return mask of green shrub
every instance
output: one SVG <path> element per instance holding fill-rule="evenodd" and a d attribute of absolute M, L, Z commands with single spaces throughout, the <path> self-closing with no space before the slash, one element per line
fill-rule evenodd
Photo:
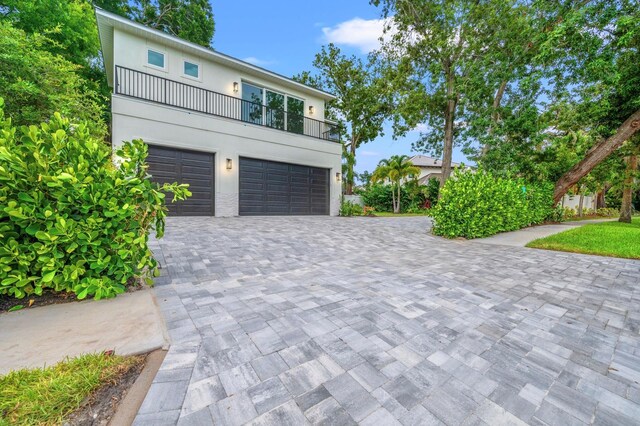
<path fill-rule="evenodd" d="M 126 142 L 117 154 L 120 158 L 119 166 L 113 166 L 110 147 L 103 142 L 91 137 L 85 124 L 73 125 L 56 113 L 49 122 L 34 126 L 17 128 L 4 118 L 3 103 L 0 97 L 0 207 L 0 294 L 20 298 L 32 294 L 41 294 L 46 288 L 58 292 L 72 292 L 80 299 L 90 296 L 98 299 L 122 293 L 133 278 L 144 277 L 150 282 L 149 275 L 155 271 L 156 263 L 147 244 L 150 230 L 154 228 L 158 237 L 163 235 L 166 210 L 164 203 L 165 196 L 157 185 L 151 183 L 146 172 L 147 147 L 142 141 Z M 171 184 L 160 189 L 174 193 L 174 199 L 183 199 L 190 195 L 185 185 Z"/>
<path fill-rule="evenodd" d="M 340 216 L 350 217 L 353 216 L 359 216 L 363 215 L 363 208 L 360 204 L 349 201 L 342 201 L 340 209 Z"/>
<path fill-rule="evenodd" d="M 620 214 L 618 209 L 612 208 L 600 208 L 596 210 L 596 214 L 597 216 L 608 217 L 615 217 L 619 215 Z"/>
<path fill-rule="evenodd" d="M 388 212 L 393 211 L 392 200 L 392 186 L 378 183 L 369 185 L 367 188 L 359 190 L 358 192 L 362 199 L 365 205 L 374 208 L 375 211 Z"/>
<path fill-rule="evenodd" d="M 430 178 L 427 183 L 426 188 L 426 199 L 430 200 L 433 208 L 436 205 L 438 200 L 440 187 L 440 180 L 436 178 Z"/>
<path fill-rule="evenodd" d="M 393 185 L 379 183 L 370 185 L 367 187 L 358 191 L 361 196 L 365 206 L 371 207 L 380 212 L 393 212 L 392 193 Z M 426 187 L 423 185 L 418 185 L 416 181 L 410 181 L 402 185 L 401 192 L 401 212 L 409 212 L 409 210 L 421 210 L 426 198 Z"/>
<path fill-rule="evenodd" d="M 565 219 L 564 216 L 564 212 L 565 212 L 563 207 L 559 205 L 556 205 L 553 209 L 548 219 L 549 220 L 553 222 L 561 222 Z"/>
<path fill-rule="evenodd" d="M 568 207 L 564 207 L 563 210 L 563 218 L 564 220 L 569 219 L 571 219 L 577 216 L 577 212 L 575 209 Z"/>
<path fill-rule="evenodd" d="M 485 237 L 501 232 L 514 230 L 545 221 L 553 214 L 552 184 L 536 185 L 525 184 L 522 180 L 497 177 L 483 170 L 457 170 L 441 190 L 440 200 L 432 211 L 434 222 L 433 233 L 450 238 L 458 237 L 473 238 Z"/>

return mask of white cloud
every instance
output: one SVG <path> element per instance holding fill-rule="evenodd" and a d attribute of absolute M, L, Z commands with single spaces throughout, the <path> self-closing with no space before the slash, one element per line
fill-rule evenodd
<path fill-rule="evenodd" d="M 430 127 L 425 123 L 419 123 L 417 126 L 412 129 L 412 131 L 424 133 L 430 130 Z"/>
<path fill-rule="evenodd" d="M 364 151 L 359 151 L 357 154 L 361 156 L 370 157 L 380 157 L 381 155 L 380 153 L 375 151 L 371 151 L 363 150 Z"/>
<path fill-rule="evenodd" d="M 264 60 L 252 56 L 241 59 L 244 61 L 252 64 L 258 66 L 265 66 L 272 65 L 276 63 L 276 61 L 270 60 Z"/>
<path fill-rule="evenodd" d="M 357 17 L 352 19 L 338 24 L 332 27 L 323 27 L 324 40 L 329 43 L 333 43 L 337 45 L 350 46 L 358 48 L 364 54 L 368 53 L 380 47 L 380 37 L 382 37 L 385 26 L 389 21 L 384 19 L 375 19 L 367 20 Z"/>

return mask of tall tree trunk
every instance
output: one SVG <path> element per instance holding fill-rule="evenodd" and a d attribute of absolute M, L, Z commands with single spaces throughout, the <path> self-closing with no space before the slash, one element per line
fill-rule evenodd
<path fill-rule="evenodd" d="M 626 167 L 624 184 L 623 189 L 623 195 L 619 221 L 627 223 L 631 223 L 632 213 L 633 208 L 632 204 L 633 192 L 635 181 L 635 175 L 638 165 L 638 157 L 634 154 L 625 158 Z"/>
<path fill-rule="evenodd" d="M 398 184 L 397 195 L 397 211 L 394 212 L 398 214 L 399 214 L 401 210 L 401 185 L 399 180 Z"/>
<path fill-rule="evenodd" d="M 603 141 L 598 143 L 588 151 L 584 158 L 558 180 L 555 186 L 553 197 L 554 203 L 558 203 L 563 196 L 571 186 L 575 185 L 579 180 L 585 176 L 602 161 L 618 148 L 640 129 L 640 110 L 637 110 L 619 127 L 614 135 Z"/>
<path fill-rule="evenodd" d="M 488 130 L 489 135 L 492 135 L 497 124 L 500 119 L 500 114 L 498 110 L 501 104 L 501 101 L 504 95 L 508 82 L 507 80 L 503 80 L 500 84 L 496 93 L 492 106 L 493 110 L 491 116 L 491 122 L 490 126 Z M 483 157 L 487 154 L 489 150 L 489 146 L 485 144 L 482 148 L 481 157 Z"/>
<path fill-rule="evenodd" d="M 446 71 L 447 85 L 447 98 L 445 112 L 445 121 L 444 144 L 442 166 L 441 188 L 442 187 L 451 174 L 452 153 L 453 149 L 455 112 L 457 102 L 457 98 L 455 94 L 455 76 L 452 65 L 449 61 Z"/>
<path fill-rule="evenodd" d="M 606 208 L 607 205 L 606 200 L 606 194 L 611 187 L 611 183 L 604 183 L 602 188 L 600 192 L 597 194 L 596 205 L 596 209 L 605 208 Z"/>
<path fill-rule="evenodd" d="M 581 189 L 579 197 L 578 212 L 578 217 L 582 218 L 583 216 L 584 197 L 584 194 L 582 190 Z"/>
<path fill-rule="evenodd" d="M 396 211 L 396 203 L 395 190 L 392 186 L 392 207 L 395 214 Z"/>
<path fill-rule="evenodd" d="M 597 211 L 599 209 L 605 207 L 605 192 L 603 188 L 602 190 L 598 191 L 596 195 L 596 203 L 595 207 Z"/>
<path fill-rule="evenodd" d="M 351 159 L 348 159 L 347 168 L 348 166 L 348 177 L 345 183 L 345 191 L 346 195 L 353 195 L 353 186 L 355 177 L 354 172 L 355 159 L 356 151 L 356 143 L 355 138 L 352 137 L 352 141 L 351 141 L 349 150 L 350 152 Z"/>

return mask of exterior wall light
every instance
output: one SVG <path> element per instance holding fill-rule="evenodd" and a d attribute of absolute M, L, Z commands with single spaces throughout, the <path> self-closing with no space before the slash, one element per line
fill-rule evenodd
<path fill-rule="evenodd" d="M 236 93 L 239 91 L 239 84 L 238 82 L 234 82 L 233 85 L 233 92 Z"/>
<path fill-rule="evenodd" d="M 338 172 L 336 174 L 336 181 L 339 182 L 341 181 L 341 174 L 342 173 Z"/>
<path fill-rule="evenodd" d="M 313 106 L 309 106 L 308 110 L 310 115 L 313 115 L 315 112 L 315 107 Z"/>
<path fill-rule="evenodd" d="M 232 159 L 228 158 L 226 160 L 226 168 L 227 170 L 231 170 L 232 168 Z"/>

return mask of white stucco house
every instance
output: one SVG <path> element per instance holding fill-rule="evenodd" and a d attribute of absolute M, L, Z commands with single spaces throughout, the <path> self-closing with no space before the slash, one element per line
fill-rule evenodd
<path fill-rule="evenodd" d="M 114 149 L 124 141 L 140 138 L 149 144 L 149 172 L 155 181 L 189 183 L 192 197 L 186 201 L 170 205 L 170 214 L 225 216 L 250 215 L 338 215 L 341 187 L 341 145 L 333 124 L 324 119 L 325 101 L 333 99 L 333 95 L 240 60 L 147 27 L 101 9 L 95 9 L 108 85 L 112 88 L 112 142 Z"/>
<path fill-rule="evenodd" d="M 409 159 L 414 165 L 420 169 L 420 174 L 418 178 L 419 184 L 423 185 L 428 183 L 431 178 L 441 179 L 442 175 L 442 160 L 422 155 L 415 155 Z M 452 170 L 461 165 L 460 163 L 451 162 Z"/>

